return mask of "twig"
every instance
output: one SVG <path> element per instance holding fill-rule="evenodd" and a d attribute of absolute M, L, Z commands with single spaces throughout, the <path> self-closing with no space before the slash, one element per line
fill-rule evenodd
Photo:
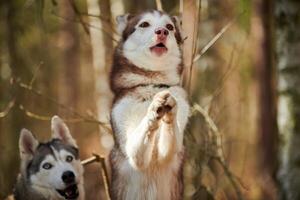
<path fill-rule="evenodd" d="M 224 84 L 228 79 L 233 71 L 240 65 L 238 64 L 240 60 L 237 60 L 238 63 L 234 63 L 236 64 L 234 66 L 233 63 L 234 57 L 240 57 L 238 56 L 244 52 L 245 43 L 247 38 L 245 38 L 245 39 L 237 50 L 236 51 L 235 45 L 231 53 L 229 60 L 227 69 L 225 73 L 223 74 L 221 79 L 217 85 L 221 85 L 221 86 L 215 89 L 212 93 L 212 97 L 209 102 L 204 106 L 206 106 L 214 101 L 214 99 L 220 95 L 225 86 L 225 84 Z M 235 52 L 238 52 L 239 55 L 237 56 L 234 55 Z"/>
<path fill-rule="evenodd" d="M 43 64 L 43 62 L 41 61 L 38 66 L 37 66 L 35 70 L 32 78 L 30 82 L 29 87 L 32 87 L 36 78 L 38 72 Z"/>
<path fill-rule="evenodd" d="M 100 162 L 100 156 L 95 154 L 93 154 L 93 156 L 82 161 L 81 162 L 82 165 L 85 166 L 95 162 Z"/>
<path fill-rule="evenodd" d="M 236 176 L 232 174 L 230 170 L 228 168 L 225 162 L 224 162 L 218 157 L 211 157 L 215 160 L 221 165 L 226 175 L 233 187 L 236 193 L 237 197 L 238 200 L 242 200 L 244 199 L 241 191 L 240 190 L 239 186 L 237 184 L 235 178 L 236 180 Z"/>
<path fill-rule="evenodd" d="M 110 32 L 105 29 L 101 27 L 97 27 L 90 24 L 86 22 L 82 22 L 89 27 L 99 30 L 103 30 L 105 34 L 111 38 L 114 42 L 118 42 L 118 40 L 114 38 L 112 34 L 110 33 L 112 32 Z M 79 23 L 80 22 L 76 20 L 72 20 L 61 16 L 56 14 L 56 13 L 53 12 L 52 14 L 57 17 L 67 21 L 70 21 L 75 23 Z"/>
<path fill-rule="evenodd" d="M 216 156 L 219 157 L 222 162 L 225 162 L 225 160 L 222 148 L 222 136 L 218 128 L 207 112 L 198 104 L 194 104 L 193 108 L 194 110 L 199 112 L 204 118 L 207 123 L 214 134 L 213 140 L 213 144 L 215 145 L 217 150 L 216 151 Z"/>
<path fill-rule="evenodd" d="M 81 12 L 80 15 L 87 16 L 88 17 L 92 17 L 99 18 L 107 23 L 110 23 L 110 19 L 107 18 L 101 15 L 97 15 L 88 13 Z"/>
<path fill-rule="evenodd" d="M 79 21 L 81 24 L 85 32 L 89 35 L 90 35 L 90 33 L 88 27 L 87 28 L 86 24 L 82 18 L 78 9 L 74 1 L 75 0 L 69 0 L 69 2 L 74 12 L 79 20 Z"/>
<path fill-rule="evenodd" d="M 93 154 L 93 156 L 89 158 L 82 161 L 81 162 L 82 165 L 85 166 L 92 163 L 97 162 L 99 162 L 101 166 L 101 174 L 103 179 L 105 191 L 106 193 L 107 199 L 110 200 L 109 187 L 108 176 L 107 169 L 105 163 L 104 158 L 103 158 L 100 156 L 96 154 Z"/>
<path fill-rule="evenodd" d="M 104 186 L 106 194 L 108 200 L 112 200 L 111 199 L 109 191 L 110 186 L 109 183 L 108 177 L 108 173 L 105 163 L 105 159 L 102 157 L 100 157 L 101 168 L 101 172 L 104 183 Z"/>
<path fill-rule="evenodd" d="M 156 6 L 157 10 L 162 11 L 163 11 L 162 4 L 161 0 L 156 0 Z"/>
<path fill-rule="evenodd" d="M 183 0 L 179 0 L 179 11 L 180 17 L 182 17 L 183 9 Z"/>
<path fill-rule="evenodd" d="M 99 155 L 94 153 L 93 152 L 93 156 L 89 158 L 82 161 L 81 162 L 82 165 L 85 166 L 92 163 L 96 162 L 100 163 L 101 167 L 101 174 L 103 179 L 106 195 L 108 200 L 111 200 L 109 192 L 109 187 L 108 172 L 105 163 L 105 159 Z"/>
<path fill-rule="evenodd" d="M 94 123 L 99 125 L 105 129 L 108 132 L 112 134 L 112 132 L 110 128 L 108 127 L 107 123 L 105 123 L 93 118 L 88 118 L 70 108 L 65 105 L 60 103 L 55 99 L 51 97 L 45 95 L 41 92 L 35 89 L 24 83 L 18 81 L 14 81 L 12 82 L 21 88 L 34 94 L 42 97 L 53 103 L 58 106 L 68 111 L 79 118 L 75 119 L 69 119 L 69 123 L 70 122 L 83 122 Z M 25 114 L 30 117 L 41 120 L 49 120 L 52 118 L 47 116 L 42 116 L 31 112 L 25 109 L 23 105 L 19 105 L 21 106 L 19 108 L 24 111 L 25 111 Z M 68 120 L 68 119 L 66 120 L 67 122 Z"/>
<path fill-rule="evenodd" d="M 237 19 L 235 18 L 233 19 L 224 27 L 220 30 L 220 32 L 215 35 L 212 39 L 212 40 L 209 41 L 207 45 L 203 46 L 205 47 L 201 49 L 200 53 L 195 56 L 193 60 L 193 62 L 195 62 L 199 60 L 207 51 L 217 40 L 221 38 L 221 37 L 228 29 L 234 22 Z"/>
<path fill-rule="evenodd" d="M 0 112 L 0 118 L 2 118 L 6 117 L 11 110 L 15 105 L 15 99 L 14 99 L 10 101 L 4 110 Z"/>

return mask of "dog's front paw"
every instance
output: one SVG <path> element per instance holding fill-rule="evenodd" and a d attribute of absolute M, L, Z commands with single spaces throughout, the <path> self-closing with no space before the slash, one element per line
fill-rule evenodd
<path fill-rule="evenodd" d="M 173 116 L 173 113 L 176 107 L 176 101 L 174 97 L 172 96 L 168 90 L 165 90 L 160 92 L 155 95 L 151 104 L 149 108 L 149 113 L 150 111 L 155 119 L 159 119 L 163 118 L 164 121 L 169 122 L 171 117 Z"/>

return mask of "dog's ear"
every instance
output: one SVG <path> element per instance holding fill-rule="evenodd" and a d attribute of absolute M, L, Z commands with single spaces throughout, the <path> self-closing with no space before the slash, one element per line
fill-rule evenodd
<path fill-rule="evenodd" d="M 30 131 L 26 129 L 22 129 L 20 133 L 19 144 L 19 146 L 20 156 L 22 160 L 28 160 L 32 159 L 33 156 L 35 152 L 37 147 L 38 147 L 39 143 Z"/>
<path fill-rule="evenodd" d="M 53 138 L 59 139 L 63 141 L 63 143 L 76 147 L 78 147 L 77 146 L 76 142 L 71 135 L 69 129 L 65 123 L 64 123 L 62 119 L 57 116 L 53 116 L 51 121 L 52 137 Z"/>
<path fill-rule="evenodd" d="M 131 14 L 126 14 L 124 15 L 120 15 L 116 17 L 117 26 L 117 30 L 120 35 L 122 35 L 122 34 L 126 27 L 128 23 L 129 19 L 133 17 Z"/>
<path fill-rule="evenodd" d="M 182 19 L 180 17 L 176 16 L 172 16 L 171 19 L 175 26 L 175 30 L 176 30 L 175 34 L 176 40 L 178 44 L 182 44 L 183 43 L 182 32 L 183 32 L 181 26 L 182 28 Z"/>

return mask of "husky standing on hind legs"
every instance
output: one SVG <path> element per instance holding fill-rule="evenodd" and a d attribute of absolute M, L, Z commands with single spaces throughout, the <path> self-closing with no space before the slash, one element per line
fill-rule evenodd
<path fill-rule="evenodd" d="M 80 162 L 78 148 L 76 142 L 72 137 L 66 124 L 58 117 L 54 116 L 51 123 L 52 133 L 52 139 L 45 143 L 41 143 L 35 139 L 31 132 L 25 129 L 22 129 L 19 140 L 19 145 L 21 161 L 21 172 L 19 175 L 14 191 L 14 198 L 17 200 L 84 200 L 83 172 L 83 168 Z"/>
<path fill-rule="evenodd" d="M 183 136 L 189 113 L 189 106 L 184 89 L 179 85 L 182 68 L 182 58 L 179 46 L 182 41 L 178 26 L 177 19 L 159 11 L 153 10 L 133 16 L 128 14 L 117 18 L 119 31 L 122 35 L 122 39 L 115 51 L 113 65 L 111 73 L 111 87 L 115 95 L 111 116 L 111 123 L 116 139 L 115 146 L 110 155 L 110 159 L 112 170 L 111 196 L 113 200 L 178 200 L 183 198 L 183 179 L 182 174 L 184 150 L 183 145 Z"/>

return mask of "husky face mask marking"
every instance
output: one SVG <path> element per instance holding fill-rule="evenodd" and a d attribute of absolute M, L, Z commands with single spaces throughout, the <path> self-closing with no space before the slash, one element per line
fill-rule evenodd
<path fill-rule="evenodd" d="M 155 71 L 174 66 L 177 66 L 180 61 L 181 53 L 178 45 L 182 42 L 181 39 L 177 18 L 168 15 L 158 11 L 148 12 L 135 16 L 133 16 L 128 14 L 117 18 L 118 26 L 118 31 L 123 35 L 123 52 L 126 58 L 138 66 L 146 69 Z"/>
<path fill-rule="evenodd" d="M 28 130 L 24 129 L 22 130 L 19 142 L 22 166 L 21 167 L 21 173 L 28 181 L 32 189 L 46 198 L 61 199 L 78 199 L 81 191 L 82 194 L 82 186 L 83 182 L 82 178 L 83 172 L 83 168 L 80 162 L 76 141 L 71 136 L 68 128 L 61 119 L 57 117 L 53 117 L 52 122 L 52 140 L 45 143 L 39 143 Z"/>

